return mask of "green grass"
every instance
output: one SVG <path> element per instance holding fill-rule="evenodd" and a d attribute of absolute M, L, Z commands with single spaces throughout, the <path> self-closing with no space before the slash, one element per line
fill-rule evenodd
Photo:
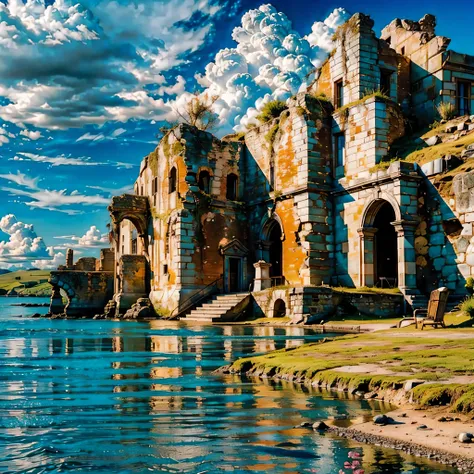
<path fill-rule="evenodd" d="M 28 295 L 42 295 L 49 296 L 51 293 L 51 286 L 46 282 L 40 280 L 48 280 L 49 278 L 50 272 L 46 270 L 21 270 L 1 275 L 0 276 L 0 289 L 8 291 L 14 288 L 17 293 Z M 34 284 L 35 281 L 38 284 Z"/>
<path fill-rule="evenodd" d="M 421 165 L 442 157 L 449 155 L 455 155 L 459 156 L 463 149 L 469 145 L 474 143 L 474 133 L 471 133 L 453 141 L 419 149 L 408 154 L 405 159 L 408 162 L 417 163 Z"/>
<path fill-rule="evenodd" d="M 474 375 L 474 332 L 471 338 L 456 339 L 452 332 L 446 331 L 446 338 L 429 337 L 426 333 L 421 337 L 411 334 L 404 335 L 401 331 L 395 336 L 393 330 L 361 335 L 348 335 L 331 340 L 317 343 L 306 344 L 297 348 L 274 351 L 261 356 L 240 359 L 233 363 L 233 370 L 244 372 L 251 370 L 255 374 L 271 376 L 294 376 L 308 382 L 318 382 L 333 387 L 342 386 L 351 390 L 369 390 L 393 388 L 402 388 L 404 381 L 414 378 L 437 382 L 444 380 L 448 381 L 454 375 Z M 448 400 L 448 404 L 458 403 L 456 410 L 463 411 L 469 406 L 474 406 L 474 392 L 458 389 L 457 385 L 465 388 L 469 385 L 433 383 L 417 387 L 416 400 L 421 405 L 438 404 L 439 400 Z M 368 374 L 334 371 L 339 367 L 366 364 L 378 364 L 383 369 L 391 371 L 386 375 Z M 455 397 L 444 394 L 455 389 Z"/>
<path fill-rule="evenodd" d="M 399 288 L 385 288 L 369 287 L 365 286 L 363 287 L 354 288 L 350 287 L 332 287 L 333 290 L 338 292 L 359 294 L 362 293 L 388 294 L 401 294 Z"/>

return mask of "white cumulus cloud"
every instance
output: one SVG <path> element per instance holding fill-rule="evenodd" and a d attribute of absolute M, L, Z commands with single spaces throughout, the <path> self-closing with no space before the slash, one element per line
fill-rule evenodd
<path fill-rule="evenodd" d="M 291 22 L 284 13 L 278 11 L 271 5 L 267 4 L 243 14 L 241 25 L 233 30 L 232 37 L 237 43 L 237 47 L 222 49 L 216 55 L 214 61 L 207 65 L 204 76 L 197 75 L 198 83 L 207 86 L 206 93 L 221 97 L 215 106 L 220 118 L 221 133 L 239 130 L 254 122 L 259 109 L 270 100 L 276 99 L 284 101 L 301 90 L 313 80 L 316 69 L 320 66 L 334 46 L 331 38 L 338 26 L 348 19 L 349 15 L 343 8 L 337 8 L 322 22 L 315 22 L 309 36 L 302 36 L 292 28 Z"/>
<path fill-rule="evenodd" d="M 4 215 L 0 220 L 0 230 L 9 236 L 8 241 L 0 241 L 0 265 L 3 267 L 36 267 L 44 269 L 53 269 L 63 262 L 65 256 L 60 252 L 56 253 L 53 247 L 47 247 L 42 238 L 37 235 L 32 224 L 26 224 L 20 221 L 12 214 Z"/>

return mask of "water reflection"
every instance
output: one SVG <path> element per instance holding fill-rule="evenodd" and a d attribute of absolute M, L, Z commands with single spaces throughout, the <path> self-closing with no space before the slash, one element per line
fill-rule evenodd
<path fill-rule="evenodd" d="M 320 435 L 298 427 L 302 421 L 312 421 L 342 414 L 354 418 L 371 416 L 384 408 L 378 402 L 352 399 L 346 394 L 324 392 L 286 382 L 256 381 L 233 375 L 212 376 L 214 369 L 243 355 L 294 346 L 324 337 L 299 327 L 284 328 L 231 326 L 203 327 L 155 321 L 150 323 L 99 321 L 60 321 L 21 319 L 10 315 L 0 318 L 0 468 L 0 472 L 116 472 L 126 473 L 157 472 L 256 472 L 289 473 L 316 472 L 324 474 L 337 473 L 353 446 L 347 441 Z M 379 448 L 364 446 L 356 448 L 363 454 L 366 473 L 386 472 L 451 473 L 455 471 Z"/>

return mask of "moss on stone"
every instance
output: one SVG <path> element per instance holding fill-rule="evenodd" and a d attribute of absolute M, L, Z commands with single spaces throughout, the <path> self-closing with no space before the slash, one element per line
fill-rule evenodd
<path fill-rule="evenodd" d="M 175 156 L 183 154 L 185 150 L 185 146 L 180 142 L 182 141 L 178 140 L 174 142 L 171 148 L 171 149 L 173 156 Z"/>
<path fill-rule="evenodd" d="M 346 104 L 339 108 L 335 110 L 335 113 L 339 114 L 342 116 L 348 114 L 350 108 L 355 106 L 362 105 L 370 99 L 375 98 L 382 101 L 386 103 L 390 103 L 396 105 L 394 101 L 389 97 L 384 94 L 379 90 L 369 91 L 360 99 Z"/>
<path fill-rule="evenodd" d="M 280 126 L 279 120 L 276 120 L 272 127 L 270 129 L 265 135 L 264 137 L 266 141 L 269 145 L 269 149 L 271 153 L 273 149 L 274 142 L 278 133 Z"/>

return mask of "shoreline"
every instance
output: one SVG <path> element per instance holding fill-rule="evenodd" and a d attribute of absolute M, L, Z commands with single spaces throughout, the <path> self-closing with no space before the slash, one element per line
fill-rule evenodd
<path fill-rule="evenodd" d="M 383 394 L 380 398 L 371 396 L 371 400 L 385 401 L 395 406 L 394 398 L 404 399 L 404 402 L 385 414 L 395 420 L 396 424 L 379 425 L 372 421 L 360 422 L 351 422 L 351 426 L 343 427 L 335 425 L 333 420 L 317 420 L 327 424 L 327 429 L 319 432 L 334 435 L 364 444 L 369 444 L 402 451 L 404 453 L 424 458 L 454 467 L 462 473 L 474 473 L 474 443 L 461 443 L 458 439 L 459 433 L 466 432 L 474 433 L 474 421 L 462 415 L 450 415 L 449 407 L 429 408 L 418 408 L 408 402 L 406 396 L 399 390 L 390 392 L 388 401 Z M 282 377 L 275 376 L 269 377 L 245 373 L 247 377 L 278 381 L 289 380 Z M 317 386 L 334 393 L 340 393 L 346 390 Z M 446 418 L 450 416 L 457 417 L 452 421 L 438 421 L 442 418 Z M 291 380 L 292 383 L 309 386 L 307 382 Z M 224 366 L 215 373 L 232 373 L 222 370 L 232 366 Z"/>
<path fill-rule="evenodd" d="M 433 417 L 428 417 L 424 410 L 415 415 L 413 409 L 404 410 L 400 407 L 386 414 L 399 421 L 400 413 L 407 416 L 402 418 L 406 420 L 406 424 L 387 425 L 376 425 L 372 422 L 364 422 L 346 427 L 329 426 L 326 433 L 351 440 L 358 443 L 367 444 L 398 450 L 410 455 L 426 458 L 444 465 L 448 465 L 454 467 L 462 473 L 474 473 L 474 443 L 466 444 L 454 441 L 461 429 L 466 432 L 467 425 L 463 422 L 439 422 Z M 419 431 L 416 426 L 422 423 L 411 424 L 415 418 L 421 418 L 428 429 Z M 443 429 L 438 426 L 443 424 Z M 471 423 L 470 428 L 474 427 Z"/>
<path fill-rule="evenodd" d="M 381 446 L 402 451 L 408 454 L 425 458 L 454 467 L 461 473 L 474 473 L 474 443 L 461 443 L 458 438 L 460 433 L 474 433 L 474 421 L 467 416 L 459 413 L 451 414 L 449 405 L 418 408 L 413 398 L 412 387 L 406 390 L 405 385 L 391 388 L 376 388 L 369 392 L 359 391 L 340 380 L 336 385 L 327 384 L 321 379 L 316 379 L 301 373 L 293 373 L 272 369 L 265 371 L 258 364 L 244 363 L 236 369 L 233 364 L 216 369 L 215 374 L 235 374 L 263 380 L 285 381 L 305 386 L 323 389 L 335 393 L 349 393 L 360 399 L 377 400 L 389 403 L 396 408 L 385 414 L 394 419 L 395 423 L 384 425 L 376 424 L 372 421 L 351 421 L 351 425 L 347 427 L 337 426 L 338 422 L 330 420 L 314 420 L 315 422 L 324 421 L 328 428 L 322 432 L 349 439 L 356 442 Z"/>

